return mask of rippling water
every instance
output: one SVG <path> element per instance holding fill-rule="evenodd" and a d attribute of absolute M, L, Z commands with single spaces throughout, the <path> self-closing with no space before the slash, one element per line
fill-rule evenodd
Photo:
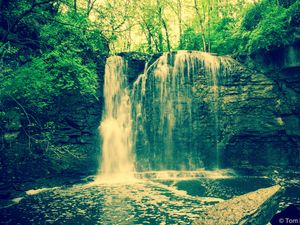
<path fill-rule="evenodd" d="M 103 183 L 95 182 L 75 185 L 68 187 L 61 187 L 28 191 L 26 196 L 22 199 L 17 199 L 18 203 L 1 210 L 2 224 L 116 224 L 191 224 L 202 213 L 206 211 L 207 207 L 232 197 L 272 185 L 273 181 L 263 177 L 225 177 L 221 176 L 213 177 L 198 177 L 200 176 L 181 177 L 152 176 L 148 174 L 152 178 L 148 179 L 139 179 L 134 182 L 126 183 Z"/>

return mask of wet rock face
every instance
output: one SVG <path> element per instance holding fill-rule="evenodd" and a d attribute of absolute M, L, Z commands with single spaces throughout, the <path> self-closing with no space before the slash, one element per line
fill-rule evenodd
<path fill-rule="evenodd" d="M 246 66 L 261 73 L 260 75 L 251 73 L 252 81 L 243 87 L 252 89 L 260 86 L 260 90 L 255 90 L 252 97 L 249 91 L 244 105 L 248 108 L 242 117 L 238 116 L 240 118 L 241 124 L 245 129 L 238 134 L 231 137 L 224 152 L 227 157 L 224 157 L 225 164 L 230 165 L 239 163 L 233 159 L 234 155 L 238 155 L 240 151 L 244 153 L 241 155 L 243 163 L 274 165 L 299 165 L 300 139 L 299 133 L 300 131 L 300 44 L 299 42 L 287 47 L 275 49 L 267 52 L 258 52 L 242 61 Z M 264 77 L 270 81 L 269 88 L 265 85 L 263 91 L 263 79 L 253 83 L 258 77 Z"/>
<path fill-rule="evenodd" d="M 174 135 L 173 139 L 175 144 L 174 155 L 174 164 L 192 158 L 191 167 L 185 167 L 191 169 L 195 166 L 217 167 L 217 154 L 220 159 L 219 166 L 226 167 L 254 166 L 258 165 L 269 166 L 267 165 L 288 166 L 299 165 L 300 139 L 300 121 L 299 116 L 300 98 L 295 90 L 279 83 L 271 76 L 248 69 L 235 61 L 231 66 L 227 76 L 220 78 L 218 82 L 217 99 L 214 95 L 214 88 L 210 83 L 206 73 L 200 70 L 193 78 L 192 82 L 186 84 L 183 88 L 192 89 L 192 130 L 186 139 L 186 123 L 174 128 Z M 155 148 L 147 149 L 142 145 L 138 145 L 136 150 L 138 159 L 145 160 L 155 154 Z M 153 104 L 149 104 L 149 112 L 144 115 L 153 124 L 157 122 L 151 112 Z M 146 96 L 151 96 L 148 87 Z M 152 129 L 154 125 L 149 125 L 148 130 Z M 217 147 L 219 153 L 215 153 Z M 297 77 L 297 73 L 292 76 Z"/>
<path fill-rule="evenodd" d="M 90 140 L 91 135 L 94 135 L 95 131 L 100 124 L 102 109 L 102 100 L 99 100 L 94 97 L 90 96 L 82 97 L 84 96 L 64 96 L 59 100 L 61 104 L 57 107 L 57 120 L 58 128 L 54 136 L 55 142 L 62 144 L 74 143 L 83 144 L 92 144 L 92 140 Z"/>
<path fill-rule="evenodd" d="M 127 53 L 127 52 L 117 54 L 127 61 L 127 78 L 129 85 L 133 85 L 131 84 L 136 80 L 139 75 L 144 73 L 144 70 L 146 66 L 146 63 L 150 60 L 151 56 L 147 54 L 144 53 L 134 52 Z"/>
<path fill-rule="evenodd" d="M 233 66 L 230 73 L 227 78 L 220 83 L 218 97 L 218 136 L 218 145 L 220 149 L 220 154 L 221 166 L 230 167 L 236 167 L 244 165 L 276 165 L 280 166 L 299 165 L 300 136 L 299 135 L 300 126 L 299 121 L 299 115 L 296 110 L 299 98 L 290 99 L 289 93 L 283 92 L 277 83 L 263 74 L 248 70 L 238 64 Z M 214 114 L 208 106 L 206 99 L 210 99 L 208 90 L 206 95 L 205 92 L 206 88 L 201 79 L 195 83 L 195 111 L 196 115 L 195 120 L 195 140 L 203 140 L 199 144 L 207 143 L 205 147 L 209 147 L 209 130 L 205 127 L 212 127 L 214 122 L 211 115 Z M 206 155 L 207 160 L 214 156 Z M 206 137 L 203 137 L 203 131 Z"/>

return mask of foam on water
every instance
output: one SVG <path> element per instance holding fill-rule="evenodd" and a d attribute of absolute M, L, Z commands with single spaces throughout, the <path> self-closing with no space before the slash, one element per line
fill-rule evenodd
<path fill-rule="evenodd" d="M 59 188 L 60 187 L 55 187 L 51 188 L 45 188 L 35 189 L 27 190 L 25 193 L 28 195 L 36 195 L 41 193 L 44 192 L 52 190 Z"/>

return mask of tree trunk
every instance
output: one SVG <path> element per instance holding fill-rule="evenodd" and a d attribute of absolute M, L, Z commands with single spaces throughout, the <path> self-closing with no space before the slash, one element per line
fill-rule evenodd
<path fill-rule="evenodd" d="M 207 18 L 208 22 L 208 34 L 207 43 L 208 41 L 207 46 L 208 52 L 211 52 L 211 19 L 212 9 L 213 11 L 212 5 L 210 1 L 208 1 L 208 20 Z"/>
<path fill-rule="evenodd" d="M 162 23 L 165 30 L 166 36 L 167 46 L 169 53 L 171 49 L 171 47 L 169 37 L 168 28 L 167 30 L 167 25 L 164 19 L 162 17 Z"/>
<path fill-rule="evenodd" d="M 140 23 L 143 33 L 144 33 L 147 40 L 147 45 L 148 43 L 147 49 L 148 47 L 148 53 L 153 53 L 152 46 L 152 40 L 154 41 L 155 45 L 156 45 L 155 41 L 152 36 L 151 32 L 151 28 L 148 25 L 146 20 L 142 17 L 142 21 Z M 144 28 L 143 26 L 144 24 Z"/>
<path fill-rule="evenodd" d="M 162 19 L 162 9 L 160 4 L 160 0 L 157 0 L 157 13 L 159 21 L 159 28 L 161 29 L 158 29 L 158 33 L 159 47 L 159 52 L 162 52 L 163 50 L 163 39 L 162 28 L 163 24 Z"/>
<path fill-rule="evenodd" d="M 93 10 L 94 6 L 94 5 L 97 0 L 88 0 L 87 3 L 87 16 L 89 16 L 91 11 Z"/>
<path fill-rule="evenodd" d="M 89 16 L 91 4 L 91 0 L 87 0 L 87 6 L 86 10 L 87 16 Z"/>
<path fill-rule="evenodd" d="M 177 2 L 178 18 L 179 34 L 179 48 L 183 47 L 182 46 L 182 4 L 181 0 L 178 0 Z"/>
<path fill-rule="evenodd" d="M 201 17 L 201 16 L 198 5 L 197 0 L 194 0 L 194 7 L 197 15 L 199 19 L 200 27 L 200 31 L 203 44 L 203 51 L 206 52 L 207 52 L 207 47 L 205 35 L 204 24 L 202 23 L 204 23 Z"/>
<path fill-rule="evenodd" d="M 77 0 L 74 0 L 74 11 L 77 12 Z"/>

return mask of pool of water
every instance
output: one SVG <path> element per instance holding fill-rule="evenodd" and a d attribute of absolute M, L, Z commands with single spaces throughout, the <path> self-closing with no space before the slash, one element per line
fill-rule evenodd
<path fill-rule="evenodd" d="M 78 184 L 71 186 L 58 187 L 50 189 L 32 190 L 27 192 L 25 196 L 16 200 L 17 203 L 5 208 L 1 209 L 1 224 L 68 224 L 72 225 L 79 224 L 158 224 L 190 224 L 206 211 L 207 207 L 238 195 L 253 191 L 273 185 L 274 181 L 265 177 L 243 177 L 221 176 L 213 177 L 198 176 L 194 174 L 193 176 L 175 177 L 154 177 L 138 179 L 133 182 L 125 183 L 100 183 L 94 182 Z"/>

